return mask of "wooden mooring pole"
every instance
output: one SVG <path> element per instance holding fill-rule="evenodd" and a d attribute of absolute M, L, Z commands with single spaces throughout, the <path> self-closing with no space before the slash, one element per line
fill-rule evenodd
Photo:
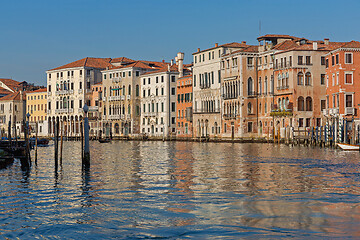
<path fill-rule="evenodd" d="M 35 143 L 35 163 L 37 166 L 37 152 L 38 138 L 38 122 L 36 122 L 36 128 Z"/>

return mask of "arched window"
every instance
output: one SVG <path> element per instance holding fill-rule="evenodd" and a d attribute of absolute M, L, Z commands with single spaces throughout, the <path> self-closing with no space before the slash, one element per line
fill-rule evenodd
<path fill-rule="evenodd" d="M 67 108 L 67 100 L 65 96 L 63 99 L 63 107 L 64 109 Z"/>
<path fill-rule="evenodd" d="M 129 85 L 128 88 L 128 95 L 131 95 L 131 85 Z"/>
<path fill-rule="evenodd" d="M 298 111 L 304 111 L 304 99 L 301 95 L 298 99 Z"/>
<path fill-rule="evenodd" d="M 267 81 L 267 76 L 265 76 L 264 85 L 264 94 L 267 94 L 268 90 Z"/>
<path fill-rule="evenodd" d="M 306 111 L 312 111 L 312 98 L 311 97 L 307 97 L 306 100 Z"/>
<path fill-rule="evenodd" d="M 286 81 L 285 75 L 283 72 L 282 77 L 282 85 L 283 87 L 286 86 L 285 80 Z"/>
<path fill-rule="evenodd" d="M 298 81 L 298 85 L 303 85 L 303 79 L 304 77 L 302 72 L 299 72 L 297 77 Z"/>
<path fill-rule="evenodd" d="M 253 95 L 253 81 L 251 77 L 248 79 L 248 94 L 249 96 Z"/>
<path fill-rule="evenodd" d="M 139 94 L 139 85 L 136 85 L 136 95 L 138 98 Z"/>
<path fill-rule="evenodd" d="M 278 83 L 277 85 L 278 89 L 281 85 L 281 74 L 278 74 L 278 80 L 277 84 Z"/>
<path fill-rule="evenodd" d="M 310 86 L 311 84 L 311 73 L 309 72 L 308 71 L 305 75 L 305 85 Z"/>
<path fill-rule="evenodd" d="M 289 74 L 287 71 L 286 76 L 286 87 L 289 87 Z"/>
<path fill-rule="evenodd" d="M 258 88 L 259 94 L 262 94 L 262 81 L 260 76 L 259 78 L 259 90 Z"/>
<path fill-rule="evenodd" d="M 252 112 L 252 105 L 249 101 L 248 106 L 248 114 L 251 114 Z"/>

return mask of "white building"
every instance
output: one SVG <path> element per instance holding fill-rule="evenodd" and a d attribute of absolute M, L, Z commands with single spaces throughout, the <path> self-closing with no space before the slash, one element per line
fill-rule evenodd
<path fill-rule="evenodd" d="M 179 75 L 178 68 L 176 65 L 168 66 L 156 71 L 142 75 L 141 88 L 141 133 L 153 136 L 167 136 L 175 134 L 176 122 L 176 89 L 177 79 Z"/>
<path fill-rule="evenodd" d="M 197 52 L 193 53 L 193 59 L 194 63 L 193 68 L 193 94 L 194 98 L 193 103 L 193 129 L 195 137 L 200 137 L 211 136 L 209 137 L 219 136 L 221 132 L 221 96 L 220 88 L 221 90 L 221 72 L 220 68 L 221 56 L 223 55 L 242 48 L 247 47 L 246 42 L 238 43 L 235 42 L 221 45 L 215 44 L 215 47 L 200 51 L 199 47 Z"/>
<path fill-rule="evenodd" d="M 102 71 L 103 81 L 103 107 L 102 111 L 103 133 L 107 136 L 121 136 L 136 135 L 140 133 L 140 115 L 141 103 L 140 101 L 141 75 L 149 72 L 158 70 L 162 68 L 166 65 L 164 62 L 140 61 L 136 61 L 126 58 L 120 58 L 118 59 L 113 59 L 111 62 L 114 66 Z"/>
<path fill-rule="evenodd" d="M 62 124 L 65 136 L 80 136 L 80 121 L 83 116 L 83 112 L 82 108 L 86 102 L 90 106 L 91 92 L 91 86 L 101 81 L 102 76 L 100 71 L 112 66 L 110 58 L 92 58 L 88 57 L 47 71 L 48 108 L 48 123 L 49 135 L 54 134 L 55 121 L 59 120 Z"/>

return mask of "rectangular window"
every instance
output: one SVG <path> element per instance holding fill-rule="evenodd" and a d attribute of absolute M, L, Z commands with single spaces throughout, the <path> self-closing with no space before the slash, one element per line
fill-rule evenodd
<path fill-rule="evenodd" d="M 299 118 L 299 127 L 303 127 L 304 126 L 303 122 L 303 118 Z"/>
<path fill-rule="evenodd" d="M 303 65 L 303 56 L 298 56 L 298 65 Z"/>
<path fill-rule="evenodd" d="M 174 87 L 172 88 L 171 89 L 171 95 L 175 95 L 176 92 Z"/>
<path fill-rule="evenodd" d="M 345 98 L 346 102 L 346 107 L 353 107 L 352 100 L 352 95 L 348 94 L 346 96 L 346 100 Z"/>
<path fill-rule="evenodd" d="M 164 112 L 164 103 L 161 103 L 161 112 Z"/>
<path fill-rule="evenodd" d="M 138 71 L 136 71 L 136 76 L 139 76 L 140 74 L 140 72 Z"/>
<path fill-rule="evenodd" d="M 353 74 L 351 73 L 345 73 L 345 84 L 352 84 L 353 82 Z"/>
<path fill-rule="evenodd" d="M 128 74 L 129 78 L 131 75 L 131 71 L 129 71 Z"/>
<path fill-rule="evenodd" d="M 171 76 L 171 82 L 175 82 L 176 81 L 175 76 Z"/>
<path fill-rule="evenodd" d="M 221 83 L 221 72 L 222 71 L 218 70 L 218 83 Z"/>
<path fill-rule="evenodd" d="M 325 85 L 325 74 L 321 74 L 321 85 Z"/>
<path fill-rule="evenodd" d="M 337 54 L 336 57 L 336 64 L 339 64 L 339 54 Z"/>
<path fill-rule="evenodd" d="M 311 119 L 310 118 L 306 118 L 306 127 L 310 127 L 310 123 Z"/>
<path fill-rule="evenodd" d="M 327 57 L 326 62 L 325 64 L 326 66 L 327 69 L 329 65 L 329 59 Z"/>
<path fill-rule="evenodd" d="M 176 111 L 176 107 L 175 102 L 172 102 L 171 105 L 171 112 L 175 112 Z"/>
<path fill-rule="evenodd" d="M 345 53 L 345 63 L 348 64 L 352 64 L 353 63 L 352 54 L 353 53 Z"/>
<path fill-rule="evenodd" d="M 331 63 L 333 67 L 335 63 L 335 59 L 333 54 L 331 57 Z"/>
<path fill-rule="evenodd" d="M 196 75 L 193 76 L 193 82 L 195 88 L 196 86 Z"/>
<path fill-rule="evenodd" d="M 311 65 L 311 56 L 306 56 L 306 65 Z"/>
<path fill-rule="evenodd" d="M 321 58 L 321 65 L 325 65 L 325 57 L 323 55 Z"/>

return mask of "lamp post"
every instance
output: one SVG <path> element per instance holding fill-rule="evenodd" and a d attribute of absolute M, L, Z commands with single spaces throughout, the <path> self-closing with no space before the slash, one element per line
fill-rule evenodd
<path fill-rule="evenodd" d="M 85 104 L 83 108 L 84 112 L 84 155 L 83 164 L 84 164 L 88 165 L 90 162 L 90 158 L 89 141 L 89 128 L 88 113 L 89 109 L 87 105 Z"/>

